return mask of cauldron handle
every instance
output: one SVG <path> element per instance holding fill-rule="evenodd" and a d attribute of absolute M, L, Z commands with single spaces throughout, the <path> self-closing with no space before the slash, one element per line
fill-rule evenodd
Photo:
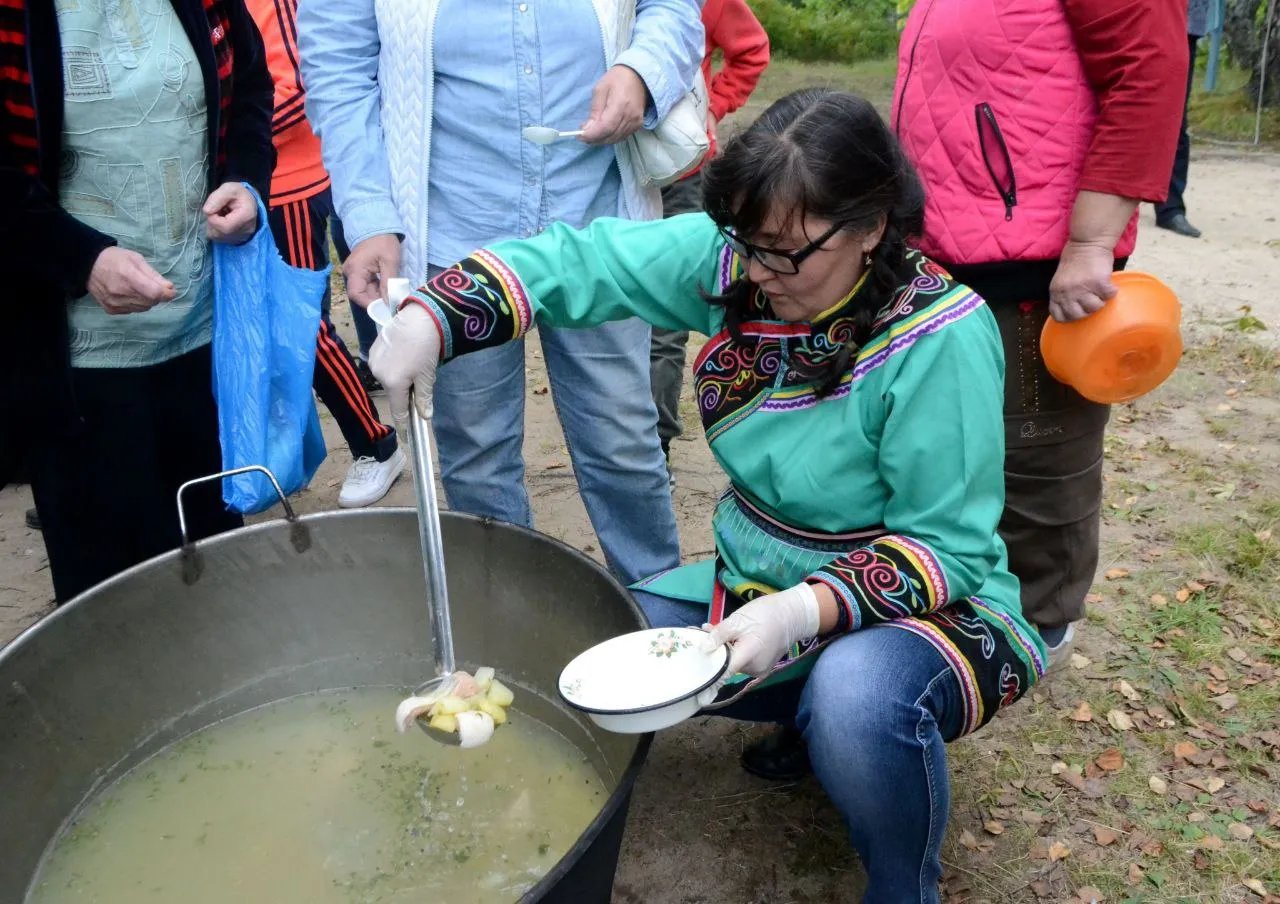
<path fill-rule="evenodd" d="M 193 584 L 204 570 L 194 543 L 189 537 L 182 494 L 192 486 L 250 472 L 260 472 L 268 478 L 284 509 L 286 518 L 291 525 L 291 542 L 297 552 L 304 552 L 311 544 L 306 528 L 299 520 L 276 477 L 269 469 L 261 465 L 249 465 L 204 476 L 187 481 L 178 488 L 176 496 L 180 534 L 182 543 L 181 552 L 183 579 L 186 584 Z"/>

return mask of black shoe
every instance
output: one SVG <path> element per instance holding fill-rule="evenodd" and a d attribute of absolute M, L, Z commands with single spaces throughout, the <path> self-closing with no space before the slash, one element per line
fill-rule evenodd
<path fill-rule="evenodd" d="M 26 525 L 29 529 L 38 531 L 42 530 L 41 524 L 37 510 L 34 508 L 26 509 L 25 516 L 25 521 Z"/>
<path fill-rule="evenodd" d="M 374 376 L 365 360 L 358 358 L 354 358 L 354 365 L 362 386 L 368 394 L 383 392 L 384 388 L 378 379 Z"/>
<path fill-rule="evenodd" d="M 798 730 L 790 727 L 784 727 L 765 738 L 747 747 L 740 757 L 741 764 L 748 772 L 763 778 L 778 781 L 797 781 L 811 772 L 806 743 Z"/>
<path fill-rule="evenodd" d="M 1200 230 L 1195 227 L 1189 222 L 1184 214 L 1179 213 L 1174 215 L 1163 221 L 1157 220 L 1157 226 L 1183 236 L 1194 238 L 1199 238 L 1202 234 Z"/>

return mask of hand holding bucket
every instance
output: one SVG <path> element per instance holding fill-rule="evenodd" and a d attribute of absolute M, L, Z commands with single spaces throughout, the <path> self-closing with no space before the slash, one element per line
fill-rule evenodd
<path fill-rule="evenodd" d="M 1073 387 L 1086 398 L 1106 405 L 1130 401 L 1156 388 L 1173 372 L 1182 353 L 1179 301 L 1173 291 L 1156 277 L 1140 272 L 1117 272 L 1111 278 L 1118 291 L 1101 310 L 1085 318 L 1070 322 L 1046 321 L 1041 334 L 1041 350 L 1048 372 L 1057 380 Z"/>

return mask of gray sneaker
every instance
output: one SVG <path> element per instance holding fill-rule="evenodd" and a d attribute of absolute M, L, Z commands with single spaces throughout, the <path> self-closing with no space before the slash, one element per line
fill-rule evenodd
<path fill-rule="evenodd" d="M 1046 643 L 1048 662 L 1046 674 L 1060 670 L 1067 662 L 1074 648 L 1075 632 L 1075 623 L 1069 623 L 1059 637 L 1053 638 L 1057 631 L 1041 631 Z M 1056 643 L 1049 644 L 1049 638 L 1056 639 Z"/>

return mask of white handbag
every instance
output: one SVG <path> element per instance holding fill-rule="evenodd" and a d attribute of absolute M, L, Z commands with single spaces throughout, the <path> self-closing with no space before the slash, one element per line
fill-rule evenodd
<path fill-rule="evenodd" d="M 694 83 L 689 93 L 679 100 L 653 130 L 641 128 L 627 139 L 633 165 L 642 184 L 664 186 L 675 182 L 699 166 L 708 152 L 710 145 L 707 130 L 709 98 L 700 68 L 695 74 Z"/>
<path fill-rule="evenodd" d="M 708 91 L 699 66 L 689 92 L 677 102 L 652 130 L 641 128 L 617 147 L 618 151 L 626 154 L 641 184 L 660 187 L 673 183 L 699 166 L 710 148 L 707 127 L 709 104 Z M 630 45 L 635 15 L 635 0 L 621 0 L 616 38 L 618 53 Z"/>

